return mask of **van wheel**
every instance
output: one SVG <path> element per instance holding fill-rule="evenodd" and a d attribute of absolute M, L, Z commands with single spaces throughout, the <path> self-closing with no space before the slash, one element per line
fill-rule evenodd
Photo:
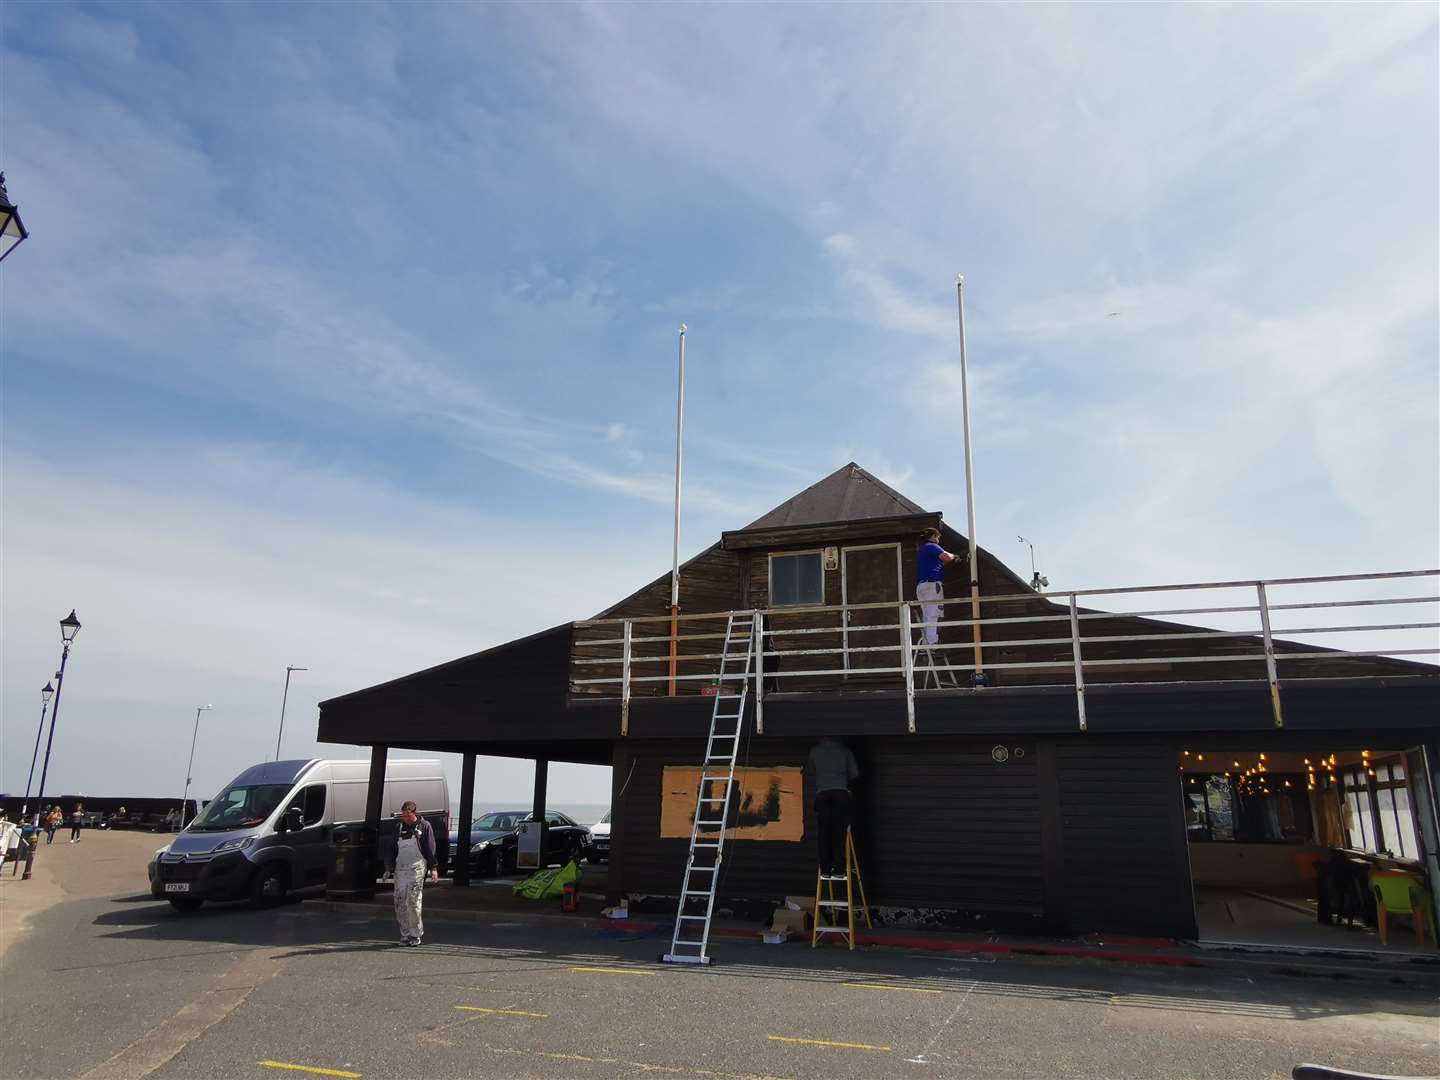
<path fill-rule="evenodd" d="M 282 868 L 274 866 L 259 869 L 252 880 L 250 891 L 250 901 L 253 906 L 263 908 L 273 906 L 282 902 L 286 896 L 288 885 L 288 876 Z"/>
<path fill-rule="evenodd" d="M 175 910 L 184 913 L 188 913 L 196 911 L 201 907 L 204 901 L 200 898 L 190 897 L 169 897 L 169 902 Z"/>

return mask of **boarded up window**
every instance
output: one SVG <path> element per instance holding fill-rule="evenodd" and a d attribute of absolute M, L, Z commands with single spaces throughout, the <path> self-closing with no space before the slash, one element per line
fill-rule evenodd
<path fill-rule="evenodd" d="M 800 841 L 804 836 L 804 770 L 798 766 L 736 768 L 735 783 L 738 797 L 730 799 L 726 837 L 730 840 Z M 665 766 L 663 772 L 660 834 L 662 838 L 689 839 L 694 824 L 701 768 L 689 766 Z M 719 803 L 706 803 L 701 808 L 702 820 L 717 820 L 721 807 Z M 725 783 L 708 781 L 706 797 L 723 798 Z M 702 828 L 702 832 L 714 833 L 719 830 Z"/>

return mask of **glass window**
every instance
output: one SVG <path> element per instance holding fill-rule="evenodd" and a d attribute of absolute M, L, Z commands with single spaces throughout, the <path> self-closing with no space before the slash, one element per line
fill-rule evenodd
<path fill-rule="evenodd" d="M 1206 782 L 1206 801 L 1211 839 L 1234 840 L 1234 816 L 1232 790 L 1229 777 L 1224 776 L 1210 776 Z"/>
<path fill-rule="evenodd" d="M 322 784 L 308 785 L 295 801 L 294 805 L 300 806 L 302 810 L 302 824 L 307 827 L 318 823 L 324 818 L 326 798 L 326 787 Z"/>
<path fill-rule="evenodd" d="M 820 552 L 790 555 L 773 555 L 770 560 L 770 602 L 772 606 L 817 605 L 823 603 L 824 595 L 823 567 Z"/>
<path fill-rule="evenodd" d="M 208 804 L 204 812 L 190 827 L 193 831 L 220 831 L 257 825 L 265 820 L 289 791 L 289 784 L 272 785 L 236 786 L 227 789 Z"/>
<path fill-rule="evenodd" d="M 547 811 L 544 816 L 547 824 L 553 826 L 560 826 L 572 824 L 563 814 L 553 811 Z"/>

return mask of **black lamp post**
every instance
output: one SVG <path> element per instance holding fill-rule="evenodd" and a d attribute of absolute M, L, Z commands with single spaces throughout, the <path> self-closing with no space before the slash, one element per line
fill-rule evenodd
<path fill-rule="evenodd" d="M 73 609 L 71 613 L 60 622 L 63 645 L 61 665 L 56 675 L 56 684 L 54 703 L 55 707 L 52 711 L 46 752 L 37 797 L 37 807 L 43 807 L 45 786 L 56 724 L 57 724 L 64 673 L 71 645 L 81 626 Z M 39 809 L 34 823 L 38 826 Z"/>
<path fill-rule="evenodd" d="M 18 207 L 11 203 L 5 188 L 4 174 L 0 171 L 0 262 L 4 259 L 10 252 L 28 237 L 28 232 L 21 220 Z"/>
<path fill-rule="evenodd" d="M 38 749 L 40 740 L 44 730 L 44 724 L 49 702 L 55 691 L 48 681 L 41 692 L 42 702 L 42 711 L 34 749 L 32 753 L 32 764 L 28 775 L 24 801 L 22 805 L 21 816 L 22 822 L 28 812 L 28 801 L 34 776 L 34 769 L 38 759 Z"/>

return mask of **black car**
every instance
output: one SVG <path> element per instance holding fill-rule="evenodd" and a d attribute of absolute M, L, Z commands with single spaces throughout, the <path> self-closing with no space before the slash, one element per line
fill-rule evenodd
<path fill-rule="evenodd" d="M 522 823 L 533 820 L 533 813 L 523 810 L 490 812 L 472 821 L 470 864 L 472 875 L 491 876 L 512 872 L 516 869 L 519 828 Z M 564 814 L 557 811 L 546 811 L 545 818 L 547 824 L 543 862 L 547 865 L 581 859 L 587 843 L 588 830 Z M 458 833 L 452 837 L 452 844 L 458 843 Z"/>

